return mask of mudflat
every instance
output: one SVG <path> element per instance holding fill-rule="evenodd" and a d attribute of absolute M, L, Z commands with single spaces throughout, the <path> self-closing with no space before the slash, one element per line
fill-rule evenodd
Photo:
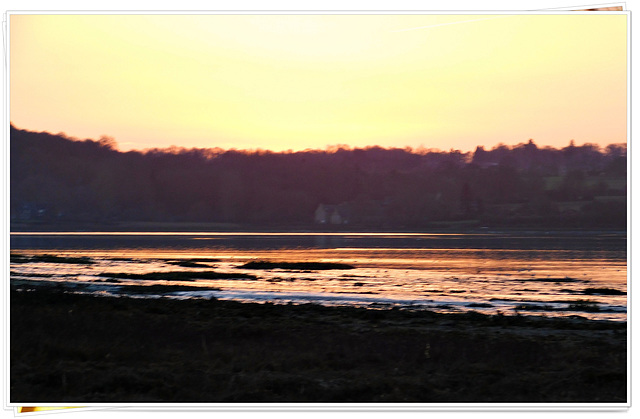
<path fill-rule="evenodd" d="M 280 305 L 213 300 L 190 300 L 99 297 L 73 294 L 49 289 L 10 291 L 10 401 L 89 403 L 129 402 L 185 403 L 190 402 L 334 402 L 499 403 L 503 402 L 526 403 L 623 403 L 627 401 L 627 323 L 590 320 L 577 318 L 556 319 L 515 315 L 449 314 L 395 309 L 387 310 L 312 305 Z"/>

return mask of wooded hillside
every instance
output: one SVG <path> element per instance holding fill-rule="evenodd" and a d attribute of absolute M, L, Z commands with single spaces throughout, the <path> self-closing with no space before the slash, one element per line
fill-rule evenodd
<path fill-rule="evenodd" d="M 606 228 L 626 228 L 627 166 L 626 144 L 610 145 L 603 149 L 595 145 L 569 146 L 559 149 L 538 147 L 533 140 L 513 146 L 500 145 L 486 150 L 480 146 L 473 152 L 398 149 L 333 147 L 322 150 L 280 153 L 261 151 L 174 148 L 119 152 L 113 139 L 77 140 L 66 136 L 18 129 L 12 126 L 10 136 L 10 204 L 12 229 L 39 223 L 112 223 L 128 221 L 233 223 L 256 227 L 299 227 L 324 225 L 333 228 L 413 228 L 448 227 L 467 220 L 469 225 L 484 226 Z M 323 221 L 317 215 L 321 204 L 329 213 Z"/>

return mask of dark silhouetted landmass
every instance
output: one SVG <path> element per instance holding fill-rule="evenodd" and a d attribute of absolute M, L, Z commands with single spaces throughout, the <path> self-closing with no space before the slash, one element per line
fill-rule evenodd
<path fill-rule="evenodd" d="M 153 225 L 191 223 L 235 228 L 322 229 L 411 229 L 481 227 L 601 228 L 625 229 L 627 217 L 627 145 L 570 145 L 560 149 L 536 146 L 533 140 L 513 146 L 499 145 L 489 150 L 480 147 L 469 153 L 373 147 L 352 149 L 336 147 L 322 151 L 283 152 L 172 148 L 119 152 L 113 140 L 75 140 L 65 136 L 12 128 L 10 135 L 10 204 L 12 231 L 49 228 L 72 229 L 82 226 L 116 228 L 125 224 Z"/>

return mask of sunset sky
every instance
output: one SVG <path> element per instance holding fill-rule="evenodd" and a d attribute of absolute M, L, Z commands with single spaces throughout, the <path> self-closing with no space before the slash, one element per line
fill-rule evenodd
<path fill-rule="evenodd" d="M 18 128 L 56 133 L 63 132 L 72 137 L 97 139 L 104 135 L 113 137 L 121 150 L 171 146 L 285 150 L 323 149 L 328 145 L 411 147 L 472 150 L 478 145 L 516 144 L 532 138 L 539 145 L 566 146 L 572 138 L 578 144 L 590 142 L 603 145 L 627 141 L 627 15 L 618 13 L 487 15 L 46 15 L 10 15 L 10 121 Z"/>

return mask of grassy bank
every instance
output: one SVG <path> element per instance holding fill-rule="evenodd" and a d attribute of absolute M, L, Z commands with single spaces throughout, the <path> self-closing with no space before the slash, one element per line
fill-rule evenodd
<path fill-rule="evenodd" d="M 10 378 L 10 401 L 17 402 L 423 402 L 626 402 L 626 324 L 472 314 L 442 315 L 426 312 L 389 311 L 298 305 L 247 304 L 212 300 L 187 301 L 92 297 L 41 290 L 11 293 Z"/>

